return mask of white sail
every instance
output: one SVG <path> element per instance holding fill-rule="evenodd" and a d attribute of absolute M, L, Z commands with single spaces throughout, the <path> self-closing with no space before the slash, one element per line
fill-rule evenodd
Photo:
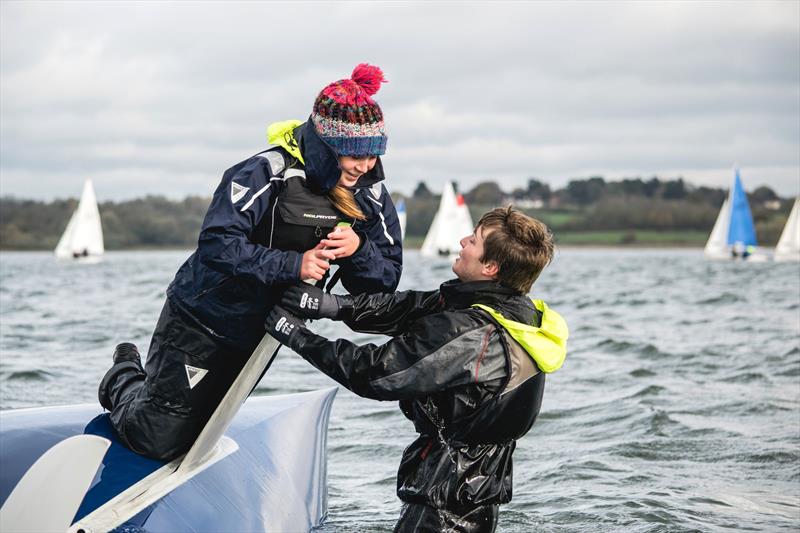
<path fill-rule="evenodd" d="M 730 207 L 729 198 L 726 196 L 704 250 L 705 257 L 712 258 L 726 259 L 730 258 L 730 250 L 727 242 L 727 238 L 730 221 Z"/>
<path fill-rule="evenodd" d="M 775 261 L 800 261 L 800 197 L 797 197 L 794 203 L 788 219 L 776 247 L 774 257 Z"/>
<path fill-rule="evenodd" d="M 82 195 L 77 208 L 70 219 L 64 232 L 55 249 L 55 254 L 58 258 L 69 259 L 73 258 L 96 257 L 101 256 L 104 252 L 104 246 L 101 222 L 95 194 L 91 180 L 87 179 L 84 184 Z"/>
<path fill-rule="evenodd" d="M 407 220 L 407 215 L 404 200 L 401 199 L 397 205 L 396 210 L 400 227 L 401 233 L 401 239 L 404 240 L 405 236 Z"/>
<path fill-rule="evenodd" d="M 446 182 L 444 188 L 439 207 L 420 250 L 421 254 L 428 256 L 457 254 L 460 250 L 460 240 L 473 232 L 474 228 L 468 208 L 461 195 L 456 196 L 452 183 Z"/>

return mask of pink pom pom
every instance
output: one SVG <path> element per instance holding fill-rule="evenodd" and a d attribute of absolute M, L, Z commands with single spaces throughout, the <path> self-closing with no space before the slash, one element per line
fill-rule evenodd
<path fill-rule="evenodd" d="M 378 92 L 382 83 L 386 83 L 383 72 L 379 67 L 363 63 L 356 66 L 352 73 L 351 78 L 357 84 L 370 96 Z"/>

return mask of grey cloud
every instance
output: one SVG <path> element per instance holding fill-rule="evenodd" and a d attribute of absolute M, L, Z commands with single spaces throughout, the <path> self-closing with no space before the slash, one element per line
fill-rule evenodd
<path fill-rule="evenodd" d="M 612 178 L 630 175 L 681 175 L 690 182 L 726 185 L 734 161 L 757 171 L 759 182 L 744 179 L 749 188 L 766 183 L 784 194 L 797 194 L 800 182 L 800 4 L 792 2 L 638 3 L 300 3 L 5 3 L 0 4 L 0 193 L 47 198 L 78 194 L 83 176 L 94 175 L 100 199 L 160 193 L 176 196 L 210 193 L 223 169 L 264 147 L 266 124 L 276 120 L 307 117 L 314 97 L 326 83 L 347 76 L 356 63 L 366 61 L 382 66 L 390 82 L 376 95 L 386 114 L 390 140 L 386 162 L 391 188 L 409 193 L 421 178 L 437 190 L 444 179 L 459 179 L 464 187 L 485 179 L 502 178 L 508 188 L 524 184 L 528 176 L 542 176 L 558 187 L 570 178 L 599 174 Z M 52 185 L 30 188 L 32 180 Z"/>

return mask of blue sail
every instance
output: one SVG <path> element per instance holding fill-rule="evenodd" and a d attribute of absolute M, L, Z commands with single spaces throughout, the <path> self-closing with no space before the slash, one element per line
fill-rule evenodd
<path fill-rule="evenodd" d="M 741 182 L 738 169 L 737 168 L 733 187 L 730 196 L 730 221 L 727 240 L 728 245 L 733 245 L 739 243 L 745 246 L 756 246 L 757 242 L 754 225 L 747 197 Z"/>

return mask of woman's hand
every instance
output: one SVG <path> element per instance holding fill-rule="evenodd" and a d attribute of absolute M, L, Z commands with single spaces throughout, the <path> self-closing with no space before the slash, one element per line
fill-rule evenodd
<path fill-rule="evenodd" d="M 322 241 L 314 248 L 305 252 L 302 259 L 300 274 L 300 280 L 306 280 L 311 279 L 320 281 L 330 267 L 329 261 L 335 259 L 336 257 L 333 251 L 324 249 L 325 247 Z"/>
<path fill-rule="evenodd" d="M 339 226 L 326 236 L 329 237 L 321 241 L 320 244 L 326 247 L 328 251 L 333 252 L 336 259 L 352 256 L 359 247 L 361 243 L 360 238 L 351 227 Z"/>

